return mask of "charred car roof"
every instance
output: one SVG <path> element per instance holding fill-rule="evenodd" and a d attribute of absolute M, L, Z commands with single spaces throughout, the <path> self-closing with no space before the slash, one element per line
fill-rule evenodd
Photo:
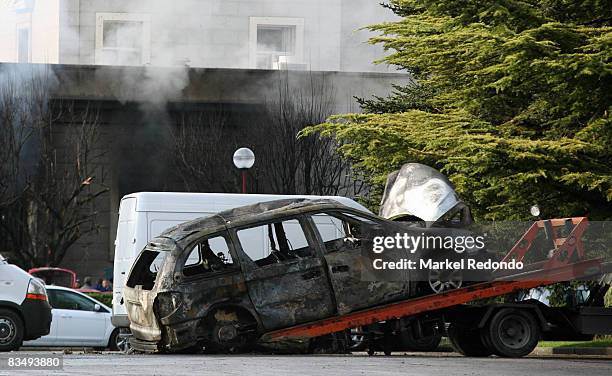
<path fill-rule="evenodd" d="M 182 241 L 194 234 L 204 235 L 221 231 L 227 229 L 265 222 L 283 216 L 291 216 L 314 211 L 337 209 L 361 212 L 365 216 L 372 217 L 372 215 L 344 205 L 332 199 L 309 200 L 305 199 L 287 199 L 266 202 L 235 208 L 180 224 L 167 230 L 149 243 L 148 248 L 158 250 L 170 250 L 177 243 Z"/>

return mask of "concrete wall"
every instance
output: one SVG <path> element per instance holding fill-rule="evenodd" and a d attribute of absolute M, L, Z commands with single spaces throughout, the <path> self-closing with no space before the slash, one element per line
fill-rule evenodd
<path fill-rule="evenodd" d="M 287 19 L 296 19 L 303 23 L 303 48 L 299 49 L 302 56 L 300 69 L 319 71 L 353 71 L 358 72 L 389 71 L 387 66 L 376 66 L 371 62 L 385 55 L 380 47 L 368 45 L 366 41 L 374 34 L 359 29 L 370 24 L 397 19 L 391 12 L 382 8 L 377 0 L 116 0 L 21 0 L 32 4 L 32 61 L 67 64 L 104 64 L 133 65 L 129 63 L 104 61 L 95 37 L 100 33 L 100 16 L 107 13 L 146 19 L 146 30 L 132 37 L 145 40 L 146 58 L 141 62 L 157 66 L 187 65 L 192 67 L 253 68 L 252 48 L 254 32 L 250 21 L 252 17 L 269 17 L 281 24 Z M 16 25 L 24 15 L 15 13 L 8 0 L 0 0 L 0 61 L 16 62 Z"/>
<path fill-rule="evenodd" d="M 387 55 L 381 46 L 368 44 L 368 40 L 377 34 L 363 28 L 369 25 L 396 21 L 401 19 L 388 9 L 382 7 L 379 0 L 341 0 L 342 25 L 341 30 L 341 65 L 340 70 L 354 72 L 365 71 L 392 72 L 396 69 L 385 64 L 371 64 Z"/>
<path fill-rule="evenodd" d="M 270 17 L 301 18 L 304 22 L 304 58 L 312 70 L 340 70 L 341 9 L 339 0 L 284 0 L 268 1 L 246 0 L 179 0 L 171 2 L 160 0 L 140 0 L 124 1 L 102 0 L 81 0 L 79 10 L 80 25 L 79 30 L 81 40 L 79 64 L 93 64 L 95 60 L 95 51 L 96 13 L 107 12 L 146 14 L 151 16 L 151 65 L 163 66 L 186 64 L 197 67 L 249 68 L 249 49 L 250 17 Z"/>

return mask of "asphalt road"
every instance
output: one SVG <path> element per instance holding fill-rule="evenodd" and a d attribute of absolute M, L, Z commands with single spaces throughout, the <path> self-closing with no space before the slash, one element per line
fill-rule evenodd
<path fill-rule="evenodd" d="M 126 355 L 115 353 L 87 354 L 80 353 L 64 355 L 63 371 L 0 370 L 0 375 L 102 375 L 106 376 L 125 375 L 217 375 L 289 375 L 293 376 L 310 375 L 316 376 L 323 375 L 339 376 L 344 375 L 475 375 L 496 376 L 509 375 L 568 376 L 585 375 L 592 376 L 603 375 L 608 376 L 612 375 L 612 360 L 577 358 L 531 358 L 513 359 L 491 358 L 466 358 L 447 353 L 395 355 L 390 357 L 359 355 L 259 356 L 164 355 Z M 53 352 L 20 351 L 12 354 L 21 356 L 30 355 L 45 355 Z"/>

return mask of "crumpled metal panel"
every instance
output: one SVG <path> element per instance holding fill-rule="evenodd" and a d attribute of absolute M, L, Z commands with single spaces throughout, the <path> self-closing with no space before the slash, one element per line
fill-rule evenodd
<path fill-rule="evenodd" d="M 410 283 L 407 273 L 404 281 L 369 280 L 365 277 L 365 273 L 372 270 L 372 260 L 361 247 L 353 248 L 346 246 L 335 252 L 325 255 L 336 299 L 338 314 L 344 314 L 365 308 L 409 297 L 410 293 Z"/>
<path fill-rule="evenodd" d="M 249 293 L 254 306 L 262 322 L 263 327 L 267 330 L 290 326 L 324 317 L 330 317 L 335 311 L 332 295 L 333 294 L 321 261 L 317 258 L 304 258 L 288 264 L 275 264 L 248 272 L 245 276 L 249 285 Z"/>
<path fill-rule="evenodd" d="M 402 166 L 400 170 L 389 175 L 381 203 L 379 215 L 384 218 L 393 220 L 399 217 L 408 216 L 416 217 L 424 221 L 432 222 L 436 221 L 459 203 L 461 203 L 449 180 L 438 171 L 428 166 L 416 163 L 409 163 Z"/>

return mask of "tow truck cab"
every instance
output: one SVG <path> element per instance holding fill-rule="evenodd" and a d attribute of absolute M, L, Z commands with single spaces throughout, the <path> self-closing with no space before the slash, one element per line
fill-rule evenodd
<path fill-rule="evenodd" d="M 24 341 L 36 339 L 49 334 L 52 319 L 51 310 L 44 284 L 15 265 L 11 265 L 0 254 L 0 352 L 11 351 L 19 349 Z"/>

